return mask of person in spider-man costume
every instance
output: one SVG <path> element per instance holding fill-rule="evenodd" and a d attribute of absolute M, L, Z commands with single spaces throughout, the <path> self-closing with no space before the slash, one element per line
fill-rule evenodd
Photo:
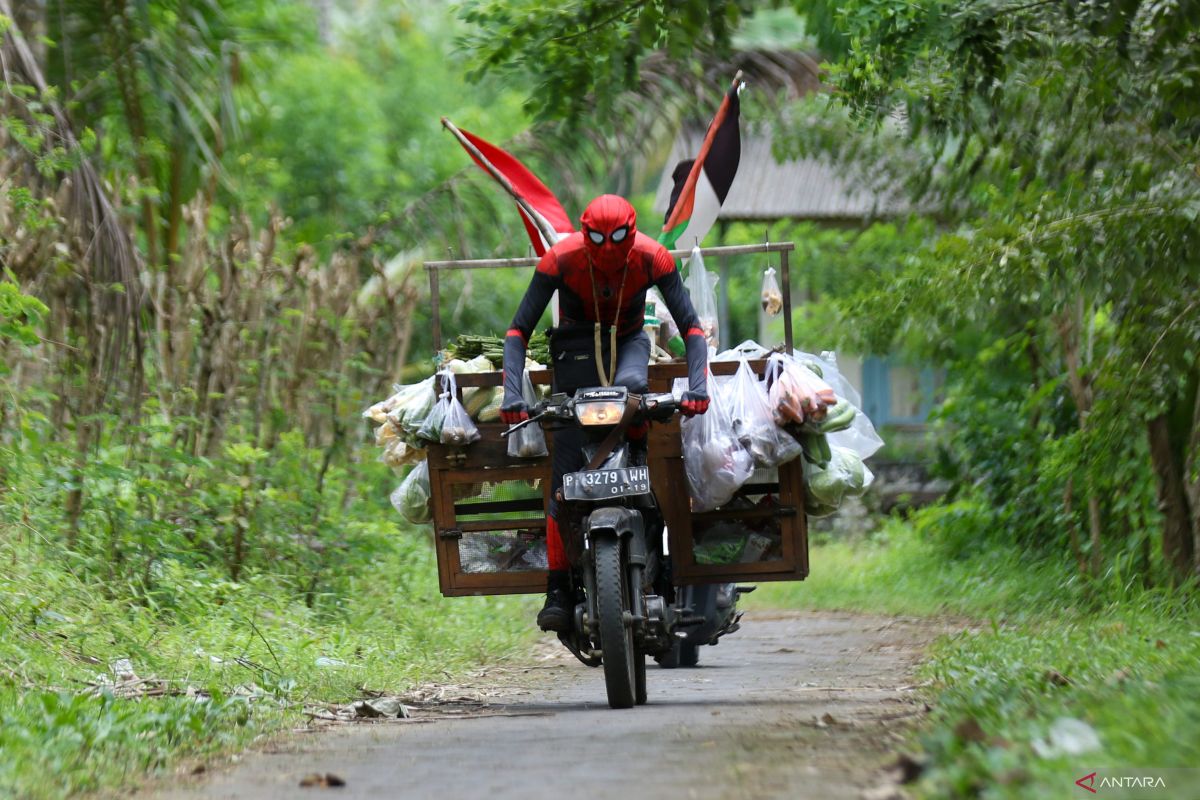
<path fill-rule="evenodd" d="M 616 332 L 615 376 L 610 364 L 600 364 L 596 374 L 609 377 L 611 383 L 638 393 L 646 391 L 651 342 L 643 329 L 646 291 L 652 286 L 657 287 L 685 340 L 690 385 L 680 400 L 685 415 L 703 414 L 708 408 L 707 379 L 707 343 L 672 256 L 664 246 L 636 230 L 636 210 L 622 197 L 602 194 L 589 204 L 581 217 L 582 229 L 559 241 L 543 255 L 508 331 L 504 348 L 504 396 L 500 418 L 509 425 L 528 418 L 528 410 L 522 398 L 521 383 L 528 339 L 555 291 L 559 293 L 560 331 L 585 330 L 585 340 L 590 343 L 595 322 L 602 324 L 601 339 L 609 342 L 614 328 Z M 558 494 L 564 475 L 584 468 L 580 431 L 569 428 L 555 433 L 550 510 L 547 521 L 547 552 L 549 572 L 546 603 L 536 619 L 543 630 L 568 631 L 571 624 L 569 564 L 558 525 Z M 555 391 L 573 391 L 581 386 L 560 385 L 556 368 Z M 628 433 L 631 439 L 645 437 L 645 427 Z"/>

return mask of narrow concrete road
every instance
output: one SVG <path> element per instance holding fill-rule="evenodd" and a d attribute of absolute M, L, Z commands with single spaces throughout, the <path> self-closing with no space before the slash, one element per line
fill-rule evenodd
<path fill-rule="evenodd" d="M 740 631 L 716 646 L 702 648 L 699 668 L 670 670 L 648 666 L 649 705 L 618 712 L 607 708 L 601 671 L 587 668 L 546 645 L 530 665 L 486 671 L 476 681 L 442 691 L 428 686 L 423 696 L 439 702 L 419 703 L 413 719 L 333 726 L 322 732 L 301 734 L 261 752 L 245 755 L 234 768 L 211 773 L 203 782 L 169 788 L 153 796 L 163 800 L 197 800 L 201 798 L 435 798 L 439 800 L 560 800 L 579 795 L 594 800 L 631 800 L 636 797 L 735 800 L 741 798 L 859 798 L 886 782 L 881 768 L 893 758 L 905 727 L 918 721 L 923 710 L 911 673 L 923 649 L 940 630 L 934 623 L 857 614 L 749 612 Z M 302 780 L 313 773 L 332 773 L 346 784 L 337 788 L 302 788 Z"/>

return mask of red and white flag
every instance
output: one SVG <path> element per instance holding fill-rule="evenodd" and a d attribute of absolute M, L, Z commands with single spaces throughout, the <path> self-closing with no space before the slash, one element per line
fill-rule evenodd
<path fill-rule="evenodd" d="M 535 251 L 539 257 L 557 241 L 575 231 L 572 222 L 553 192 L 514 156 L 467 131 L 457 128 L 447 118 L 442 118 L 443 125 L 453 133 L 475 162 L 495 179 L 514 198 Z"/>

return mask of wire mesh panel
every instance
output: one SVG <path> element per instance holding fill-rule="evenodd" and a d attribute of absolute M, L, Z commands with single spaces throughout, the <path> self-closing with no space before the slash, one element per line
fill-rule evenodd
<path fill-rule="evenodd" d="M 692 512 L 685 501 L 665 504 L 675 578 L 682 583 L 702 583 L 747 580 L 802 580 L 808 573 L 807 542 L 807 520 L 804 510 L 802 467 L 798 459 L 774 471 L 759 472 L 724 506 L 707 512 Z M 659 467 L 666 480 L 683 480 L 682 459 L 663 459 Z"/>
<path fill-rule="evenodd" d="M 546 551 L 546 509 L 549 480 L 549 461 L 542 460 L 534 464 L 463 469 L 455 468 L 431 468 L 431 478 L 441 589 L 446 595 L 541 592 L 545 589 Z"/>

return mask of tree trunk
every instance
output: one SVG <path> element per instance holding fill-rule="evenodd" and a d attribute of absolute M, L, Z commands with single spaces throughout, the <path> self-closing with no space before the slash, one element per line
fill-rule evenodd
<path fill-rule="evenodd" d="M 1157 481 L 1158 508 L 1163 515 L 1163 527 L 1162 540 L 1164 558 L 1174 581 L 1183 580 L 1194 571 L 1195 543 L 1193 528 L 1193 514 L 1188 500 L 1183 470 L 1172 445 L 1169 414 L 1160 414 L 1147 422 L 1150 454 Z"/>
<path fill-rule="evenodd" d="M 1063 357 L 1067 369 L 1068 385 L 1073 399 L 1076 405 L 1080 430 L 1086 433 L 1089 429 L 1089 418 L 1093 405 L 1093 391 L 1090 378 L 1084 374 L 1080 351 L 1081 337 L 1085 320 L 1090 315 L 1081 294 L 1072 309 L 1063 312 L 1055 319 L 1061 342 Z M 1086 473 L 1084 486 L 1088 511 L 1088 528 L 1090 548 L 1089 559 L 1091 573 L 1094 578 L 1100 575 L 1103 524 L 1098 495 L 1091 475 Z M 1090 337 L 1086 345 L 1086 357 L 1090 363 L 1091 350 Z"/>

